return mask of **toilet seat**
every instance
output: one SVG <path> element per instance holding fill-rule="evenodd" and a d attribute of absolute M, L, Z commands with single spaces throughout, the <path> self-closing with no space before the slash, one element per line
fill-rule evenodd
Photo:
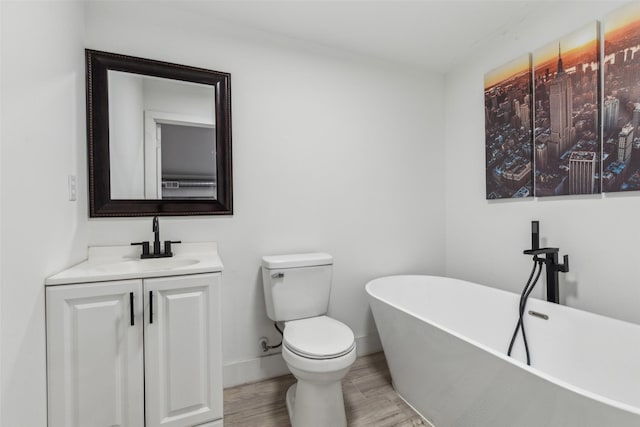
<path fill-rule="evenodd" d="M 326 316 L 314 317 L 286 322 L 283 337 L 283 345 L 293 353 L 305 358 L 322 360 L 337 358 L 349 353 L 355 348 L 355 338 L 353 333 L 349 327 L 341 322 Z"/>

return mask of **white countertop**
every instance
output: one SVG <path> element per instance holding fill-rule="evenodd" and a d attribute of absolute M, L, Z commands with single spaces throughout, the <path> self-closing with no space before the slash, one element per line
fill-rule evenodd
<path fill-rule="evenodd" d="M 199 243 L 184 243 L 172 245 L 173 257 L 140 260 L 141 246 L 99 246 L 89 247 L 88 254 L 88 259 L 59 273 L 49 277 L 45 281 L 45 286 L 131 279 L 135 279 L 205 273 L 220 272 L 224 269 L 217 250 L 217 244 L 213 242 L 203 242 Z"/>

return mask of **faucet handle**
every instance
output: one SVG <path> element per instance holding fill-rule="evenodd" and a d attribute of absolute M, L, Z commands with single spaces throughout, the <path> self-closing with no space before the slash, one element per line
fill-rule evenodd
<path fill-rule="evenodd" d="M 149 241 L 144 241 L 142 242 L 132 242 L 131 245 L 133 246 L 138 245 L 142 246 L 142 251 L 141 258 L 148 257 L 149 255 L 150 249 L 150 245 Z"/>
<path fill-rule="evenodd" d="M 173 256 L 172 249 L 172 244 L 176 244 L 183 243 L 180 241 L 174 241 L 166 240 L 164 243 L 164 255 L 168 257 L 169 257 Z"/>
<path fill-rule="evenodd" d="M 557 267 L 558 271 L 561 272 L 569 272 L 569 259 L 568 255 L 564 255 L 563 258 L 563 264 L 558 264 Z"/>

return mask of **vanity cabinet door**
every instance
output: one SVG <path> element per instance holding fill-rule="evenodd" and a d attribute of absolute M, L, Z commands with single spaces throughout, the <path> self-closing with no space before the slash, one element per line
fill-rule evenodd
<path fill-rule="evenodd" d="M 146 427 L 187 427 L 222 418 L 222 387 L 220 273 L 150 279 L 144 279 L 145 346 Z"/>
<path fill-rule="evenodd" d="M 144 427 L 143 398 L 143 369 L 142 280 L 127 280 L 111 282 L 75 285 L 51 286 L 46 288 L 48 400 L 48 427 Z"/>

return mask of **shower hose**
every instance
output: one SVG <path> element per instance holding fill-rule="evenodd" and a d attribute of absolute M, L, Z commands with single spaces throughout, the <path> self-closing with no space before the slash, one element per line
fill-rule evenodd
<path fill-rule="evenodd" d="M 542 267 L 544 260 L 534 257 L 533 262 L 533 266 L 528 280 L 522 292 L 519 302 L 519 315 L 517 323 L 509 345 L 507 355 L 511 356 L 514 344 L 519 330 L 521 330 L 525 349 L 527 365 L 530 365 L 530 354 L 524 326 L 524 320 L 523 318 L 528 298 L 537 283 L 542 271 Z"/>

